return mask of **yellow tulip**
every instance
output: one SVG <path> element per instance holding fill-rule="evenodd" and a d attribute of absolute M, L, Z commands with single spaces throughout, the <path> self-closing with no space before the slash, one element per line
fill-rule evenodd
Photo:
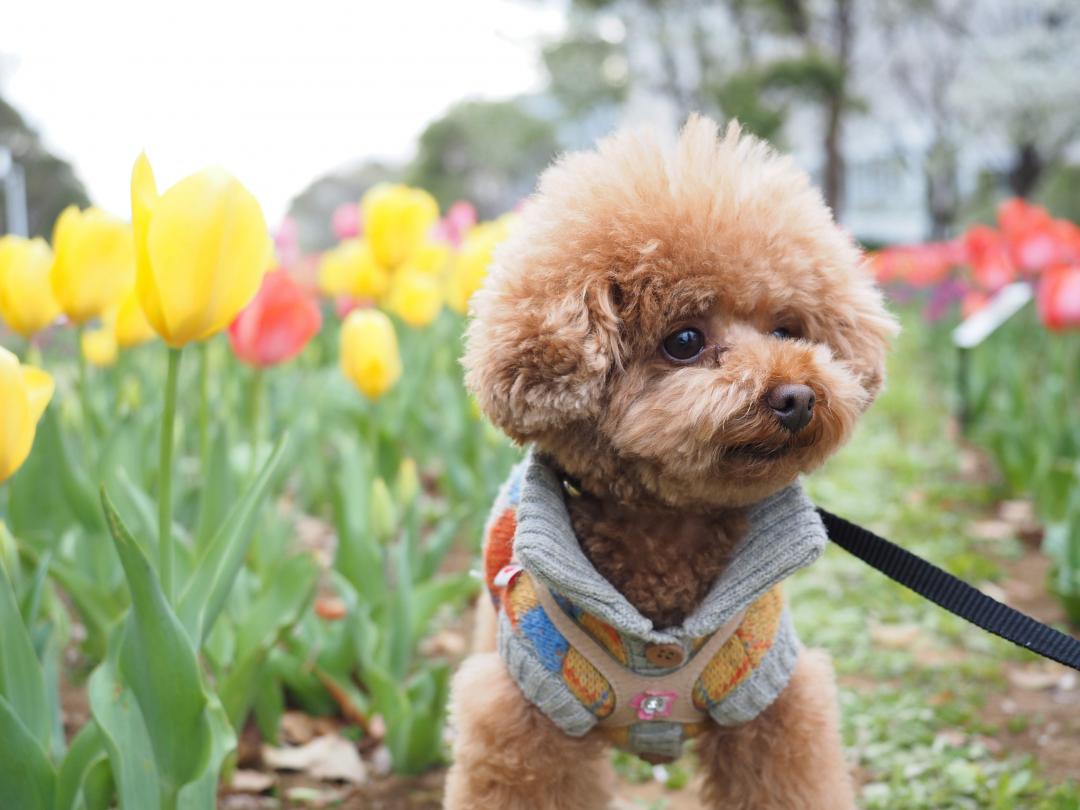
<path fill-rule="evenodd" d="M 390 283 L 390 274 L 375 259 L 369 244 L 357 239 L 349 239 L 341 242 L 338 246 L 324 254 L 320 265 L 319 278 L 320 289 L 327 295 L 334 296 L 346 295 L 364 299 L 379 300 L 386 292 Z"/>
<path fill-rule="evenodd" d="M 462 314 L 467 312 L 469 300 L 480 287 L 485 279 L 494 254 L 495 247 L 507 236 L 514 220 L 514 215 L 506 215 L 494 221 L 479 224 L 470 230 L 463 241 L 448 278 L 447 287 L 447 303 L 455 311 Z"/>
<path fill-rule="evenodd" d="M 340 340 L 340 363 L 343 374 L 368 398 L 374 400 L 386 393 L 400 378 L 402 370 L 396 335 L 392 322 L 383 312 L 375 309 L 356 309 L 348 315 L 342 326 Z"/>
<path fill-rule="evenodd" d="M 366 193 L 361 202 L 364 236 L 371 246 L 377 261 L 386 268 L 395 269 L 408 259 L 411 255 L 426 239 L 428 232 L 438 219 L 438 203 L 427 191 L 402 185 L 378 184 Z"/>
<path fill-rule="evenodd" d="M 134 286 L 123 298 L 115 309 L 106 315 L 106 323 L 112 327 L 116 342 L 120 348 L 130 348 L 153 339 L 156 336 L 141 307 Z"/>
<path fill-rule="evenodd" d="M 0 411 L 0 483 L 10 477 L 24 462 L 32 446 L 37 424 L 53 394 L 54 386 L 52 378 L 45 372 L 31 366 L 21 366 L 16 356 L 0 346 L 0 402 L 4 403 Z"/>
<path fill-rule="evenodd" d="M 408 261 L 408 267 L 417 271 L 433 275 L 440 275 L 447 268 L 451 255 L 451 249 L 448 244 L 440 242 L 427 242 L 418 246 Z"/>
<path fill-rule="evenodd" d="M 99 328 L 83 331 L 81 338 L 81 350 L 84 357 L 91 365 L 101 368 L 110 366 L 115 363 L 117 357 L 118 349 L 116 337 L 110 327 L 106 325 Z"/>
<path fill-rule="evenodd" d="M 126 223 L 94 207 L 82 211 L 71 205 L 61 213 L 54 228 L 53 244 L 55 255 L 50 275 L 51 287 L 62 311 L 75 323 L 82 324 L 103 314 L 114 305 L 133 282 L 135 271 L 134 253 L 131 227 Z"/>
<path fill-rule="evenodd" d="M 337 246 L 324 252 L 320 259 L 318 274 L 318 283 L 320 291 L 328 297 L 351 295 L 354 274 L 352 265 L 346 260 L 346 241 Z M 351 242 L 356 240 L 347 240 Z"/>
<path fill-rule="evenodd" d="M 218 170 L 205 170 L 183 179 L 159 196 L 150 164 L 144 155 L 140 155 L 133 169 L 131 190 L 137 266 L 136 293 L 150 326 L 173 348 L 206 338 L 225 328 L 256 294 L 272 258 L 272 244 L 260 206 L 251 193 L 234 178 Z"/>
<path fill-rule="evenodd" d="M 388 297 L 387 304 L 390 310 L 403 319 L 408 325 L 418 328 L 430 324 L 438 315 L 442 306 L 442 291 L 438 277 L 409 268 L 399 272 L 395 278 Z"/>
<path fill-rule="evenodd" d="M 14 236 L 0 237 L 0 314 L 11 329 L 27 338 L 50 325 L 59 315 L 60 309 L 51 289 L 50 274 L 53 262 L 53 254 L 46 242 L 39 238 L 29 240 Z"/>

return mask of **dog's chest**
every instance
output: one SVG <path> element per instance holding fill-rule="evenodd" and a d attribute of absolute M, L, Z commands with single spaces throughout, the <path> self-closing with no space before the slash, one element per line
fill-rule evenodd
<path fill-rule="evenodd" d="M 739 512 L 732 511 L 705 516 L 646 510 L 629 510 L 587 498 L 569 498 L 567 505 L 572 527 L 586 556 L 600 575 L 612 584 L 637 610 L 657 627 L 679 626 L 700 604 L 729 563 L 733 549 L 746 528 L 746 518 Z"/>

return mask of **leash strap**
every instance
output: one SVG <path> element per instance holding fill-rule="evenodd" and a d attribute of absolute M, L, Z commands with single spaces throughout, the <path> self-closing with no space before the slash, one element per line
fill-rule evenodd
<path fill-rule="evenodd" d="M 989 632 L 1045 657 L 1080 671 L 1080 640 L 1060 632 L 996 600 L 936 566 L 870 531 L 822 509 L 818 509 L 830 539 L 840 547 L 889 577 L 952 613 Z"/>

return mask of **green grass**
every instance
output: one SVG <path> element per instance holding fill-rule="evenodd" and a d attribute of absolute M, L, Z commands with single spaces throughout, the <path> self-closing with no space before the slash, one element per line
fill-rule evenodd
<path fill-rule="evenodd" d="M 844 737 L 850 756 L 868 778 L 860 800 L 865 809 L 1012 808 L 1059 810 L 1080 808 L 1080 788 L 1075 784 L 1048 786 L 1029 757 L 992 754 L 977 738 L 997 732 L 980 718 L 986 697 L 1005 688 L 1003 660 L 1033 660 L 1031 655 L 978 630 L 892 582 L 838 548 L 830 547 L 821 561 L 793 578 L 788 587 L 800 636 L 806 644 L 829 650 L 842 681 L 841 692 Z M 1020 551 L 1014 541 L 976 541 L 965 534 L 965 528 L 994 497 L 989 486 L 960 480 L 958 446 L 950 439 L 946 401 L 917 348 L 916 334 L 902 338 L 892 359 L 889 387 L 865 418 L 852 442 L 805 484 L 812 498 L 820 505 L 871 528 L 974 584 L 997 578 L 1001 572 L 991 556 L 1008 559 Z M 891 629 L 895 643 L 875 643 L 875 628 Z M 1015 717 L 1004 731 L 1021 730 L 1028 720 Z"/>

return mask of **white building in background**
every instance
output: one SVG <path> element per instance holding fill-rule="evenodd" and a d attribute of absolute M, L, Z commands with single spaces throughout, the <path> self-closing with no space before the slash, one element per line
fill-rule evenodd
<path fill-rule="evenodd" d="M 845 195 L 838 217 L 859 239 L 872 244 L 915 242 L 930 238 L 934 229 L 929 202 L 928 158 L 941 138 L 955 147 L 954 197 L 962 201 L 973 193 L 983 172 L 1005 178 L 1014 157 L 1013 144 L 1030 138 L 1048 153 L 1080 159 L 1080 0 L 940 0 L 940 7 L 955 18 L 943 27 L 939 19 L 914 21 L 902 12 L 887 22 L 882 1 L 853 4 L 861 16 L 849 79 L 867 109 L 849 112 L 844 123 Z M 631 15 L 626 29 L 626 50 L 633 78 L 623 120 L 633 123 L 647 122 L 669 132 L 679 124 L 680 106 L 670 93 L 672 70 L 687 89 L 700 82 L 700 69 L 691 56 L 694 19 L 677 20 L 667 34 L 677 44 L 666 56 L 657 48 L 654 18 Z M 787 148 L 820 185 L 823 162 L 821 112 L 813 105 L 793 105 L 783 132 Z M 709 34 L 722 62 L 726 53 L 738 54 L 738 35 L 722 3 L 699 12 L 710 15 Z M 763 37 L 753 41 L 759 55 L 782 53 L 791 43 Z M 957 39 L 955 23 L 962 24 L 964 35 Z"/>

